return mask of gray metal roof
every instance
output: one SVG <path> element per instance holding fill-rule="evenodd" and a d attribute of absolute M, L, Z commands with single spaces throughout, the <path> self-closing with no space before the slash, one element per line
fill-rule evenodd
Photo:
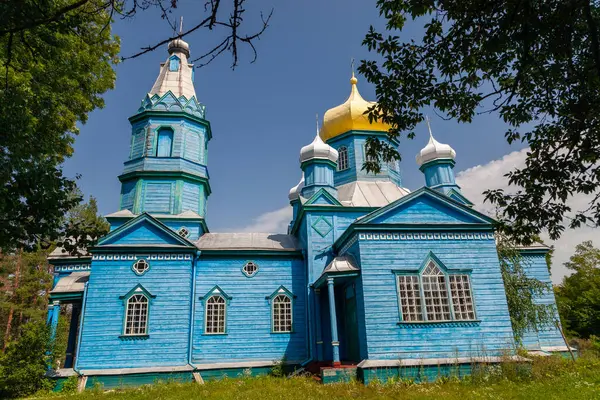
<path fill-rule="evenodd" d="M 338 199 L 344 206 L 361 207 L 383 207 L 393 202 L 410 193 L 408 189 L 397 186 L 394 182 L 388 181 L 354 181 L 337 187 L 338 191 Z"/>
<path fill-rule="evenodd" d="M 48 260 L 75 260 L 83 258 L 88 258 L 92 256 L 87 250 L 83 249 L 78 249 L 79 255 L 72 255 L 67 252 L 61 247 L 56 247 L 48 256 Z"/>
<path fill-rule="evenodd" d="M 302 249 L 294 236 L 285 234 L 263 233 L 206 233 L 196 242 L 196 246 L 201 250 L 260 250 L 283 251 L 293 251 Z"/>
<path fill-rule="evenodd" d="M 360 270 L 356 263 L 355 259 L 350 255 L 346 255 L 340 256 L 334 258 L 324 269 L 323 274 L 327 273 L 344 272 L 355 272 Z"/>
<path fill-rule="evenodd" d="M 84 291 L 85 284 L 89 279 L 90 272 L 74 272 L 70 274 L 59 279 L 55 287 L 51 290 L 50 294 L 65 293 L 76 293 Z"/>

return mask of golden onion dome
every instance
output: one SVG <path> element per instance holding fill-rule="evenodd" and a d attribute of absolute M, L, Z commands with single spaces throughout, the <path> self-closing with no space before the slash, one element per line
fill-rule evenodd
<path fill-rule="evenodd" d="M 356 130 L 388 132 L 390 125 L 383 122 L 381 120 L 370 122 L 367 113 L 368 108 L 376 104 L 375 102 L 370 102 L 363 99 L 357 88 L 357 79 L 353 74 L 351 80 L 351 93 L 347 100 L 342 104 L 336 107 L 329 109 L 324 115 L 324 121 L 320 133 L 320 137 L 325 141 L 352 130 Z"/>

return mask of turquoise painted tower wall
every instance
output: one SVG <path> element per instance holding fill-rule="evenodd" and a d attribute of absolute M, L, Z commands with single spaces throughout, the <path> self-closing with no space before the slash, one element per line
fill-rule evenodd
<path fill-rule="evenodd" d="M 123 173 L 119 177 L 122 184 L 120 209 L 127 209 L 136 214 L 147 212 L 157 214 L 179 214 L 189 210 L 204 217 L 206 213 L 206 201 L 210 191 L 207 161 L 208 142 L 211 137 L 210 124 L 204 118 L 204 107 L 198 104 L 193 97 L 191 101 L 186 101 L 184 97 L 177 99 L 169 92 L 160 97 L 156 95 L 147 97 L 137 114 L 130 118 L 132 125 L 132 131 L 129 160 L 125 161 Z"/>
<path fill-rule="evenodd" d="M 348 166 L 345 170 L 340 168 L 341 162 L 338 158 L 338 168 L 335 173 L 334 177 L 335 181 L 335 186 L 339 186 L 348 183 L 359 180 L 389 180 L 395 183 L 396 185 L 401 186 L 401 172 L 398 162 L 382 163 L 380 174 L 367 173 L 362 167 L 366 159 L 366 141 L 369 136 L 377 136 L 378 139 L 390 145 L 396 146 L 397 144 L 390 141 L 386 135 L 382 135 L 381 132 L 350 131 L 342 135 L 332 138 L 326 142 L 340 153 L 342 148 L 346 148 L 348 156 Z"/>
<path fill-rule="evenodd" d="M 452 189 L 459 191 L 460 189 L 456 183 L 453 169 L 455 164 L 454 160 L 446 159 L 438 159 L 426 163 L 421 166 L 420 169 L 424 174 L 426 186 L 439 191 L 447 195 Z"/>

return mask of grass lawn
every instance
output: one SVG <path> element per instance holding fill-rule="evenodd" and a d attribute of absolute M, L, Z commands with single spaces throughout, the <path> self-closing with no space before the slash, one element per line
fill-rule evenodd
<path fill-rule="evenodd" d="M 281 378 L 271 377 L 228 379 L 208 382 L 204 385 L 193 384 L 161 383 L 136 389 L 129 389 L 104 392 L 100 390 L 89 390 L 79 394 L 60 393 L 34 396 L 39 399 L 99 399 L 103 400 L 122 399 L 132 400 L 143 399 L 215 399 L 256 400 L 271 399 L 294 400 L 373 399 L 377 398 L 396 399 L 526 399 L 530 400 L 571 399 L 600 399 L 600 358 L 594 357 L 581 358 L 575 363 L 557 357 L 553 358 L 536 359 L 529 369 L 509 364 L 489 368 L 475 373 L 472 377 L 461 380 L 446 378 L 430 383 L 417 383 L 401 381 L 371 384 L 367 386 L 357 383 L 323 385 L 308 377 Z"/>

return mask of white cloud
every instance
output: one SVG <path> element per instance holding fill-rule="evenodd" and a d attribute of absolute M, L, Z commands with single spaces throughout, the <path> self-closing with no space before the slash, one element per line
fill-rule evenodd
<path fill-rule="evenodd" d="M 476 166 L 460 172 L 456 176 L 457 182 L 461 187 L 463 194 L 472 201 L 477 209 L 489 215 L 494 216 L 495 212 L 492 205 L 484 202 L 483 191 L 490 189 L 503 189 L 510 191 L 507 179 L 504 175 L 511 170 L 523 166 L 528 148 L 505 155 L 500 160 L 494 160 L 484 165 Z M 594 228 L 585 227 L 574 230 L 566 230 L 558 241 L 552 241 L 543 233 L 542 238 L 546 244 L 553 245 L 555 249 L 552 270 L 552 277 L 554 284 L 562 281 L 563 275 L 570 273 L 563 265 L 574 252 L 576 245 L 586 240 L 596 240 L 596 245 L 600 245 L 600 236 Z M 576 194 L 568 203 L 575 210 L 583 208 L 589 201 L 589 196 Z"/>
<path fill-rule="evenodd" d="M 233 232 L 255 232 L 278 233 L 286 233 L 288 225 L 292 218 L 292 206 L 287 206 L 280 209 L 264 213 L 253 219 L 251 223 L 247 226 L 230 230 Z"/>
<path fill-rule="evenodd" d="M 484 203 L 483 192 L 488 189 L 502 188 L 510 190 L 507 180 L 504 175 L 511 170 L 524 165 L 527 149 L 523 149 L 506 155 L 500 159 L 491 161 L 484 165 L 479 165 L 459 172 L 456 177 L 464 195 L 475 204 L 477 209 L 489 215 L 495 215 L 494 208 L 488 203 Z M 555 246 L 555 251 L 553 261 L 552 276 L 554 283 L 559 283 L 568 272 L 562 264 L 567 261 L 574 251 L 576 245 L 586 240 L 595 240 L 595 245 L 600 245 L 600 234 L 592 228 L 585 227 L 575 230 L 567 230 L 558 241 L 551 241 L 544 234 L 542 237 L 546 244 Z M 289 205 L 282 208 L 259 215 L 249 225 L 230 231 L 243 232 L 258 232 L 279 233 L 286 232 L 292 217 L 292 209 Z M 589 201 L 585 195 L 577 195 L 569 202 L 574 209 L 580 209 Z"/>

